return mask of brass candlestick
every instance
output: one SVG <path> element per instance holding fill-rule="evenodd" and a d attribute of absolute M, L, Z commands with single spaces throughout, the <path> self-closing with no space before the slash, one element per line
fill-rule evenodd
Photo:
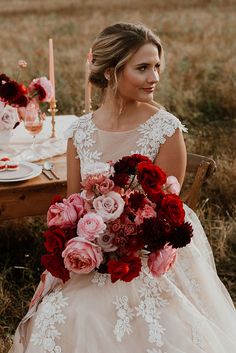
<path fill-rule="evenodd" d="M 58 109 L 56 109 L 56 100 L 52 100 L 50 103 L 50 108 L 48 110 L 51 114 L 52 119 L 51 120 L 52 130 L 51 134 L 51 138 L 52 138 L 56 137 L 55 128 L 55 119 L 56 111 L 57 113 Z"/>

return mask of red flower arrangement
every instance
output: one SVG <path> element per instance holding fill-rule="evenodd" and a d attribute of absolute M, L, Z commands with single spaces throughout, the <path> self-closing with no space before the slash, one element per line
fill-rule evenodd
<path fill-rule="evenodd" d="M 94 171 L 88 173 L 82 183 L 83 191 L 79 194 L 74 194 L 66 199 L 55 198 L 48 211 L 47 220 L 49 229 L 44 233 L 47 254 L 42 256 L 42 263 L 48 271 L 65 282 L 70 278 L 70 272 L 81 273 L 88 273 L 93 270 L 110 274 L 112 283 L 118 280 L 128 282 L 138 276 L 141 270 L 142 262 L 142 257 L 148 257 L 147 263 L 153 275 L 158 277 L 168 271 L 175 261 L 177 253 L 177 249 L 185 246 L 190 242 L 193 232 L 191 224 L 184 221 L 185 215 L 182 202 L 178 195 L 170 193 L 172 189 L 176 191 L 177 179 L 172 176 L 167 178 L 165 173 L 148 158 L 138 154 L 125 156 L 114 164 L 110 163 L 95 163 Z M 174 187 L 170 186 L 174 182 Z"/>
<path fill-rule="evenodd" d="M 40 108 L 40 104 L 46 102 L 50 102 L 54 94 L 52 85 L 50 81 L 46 77 L 34 78 L 27 88 L 23 83 L 16 82 L 18 81 L 12 79 L 3 73 L 0 76 L 0 130 L 6 128 L 4 129 L 15 128 L 19 123 L 19 119 L 16 112 L 16 108 L 21 119 L 25 119 L 24 118 L 26 114 L 30 114 L 30 116 L 36 116 Z M 26 67 L 27 63 L 21 59 L 18 63 L 19 70 Z"/>

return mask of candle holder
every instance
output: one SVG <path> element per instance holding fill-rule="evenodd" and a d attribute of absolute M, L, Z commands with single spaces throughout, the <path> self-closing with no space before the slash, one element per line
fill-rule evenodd
<path fill-rule="evenodd" d="M 52 100 L 50 103 L 50 108 L 48 110 L 51 114 L 51 119 L 52 117 L 51 121 L 52 129 L 51 136 L 49 137 L 53 138 L 56 137 L 55 128 L 55 119 L 56 111 L 57 113 L 58 109 L 56 109 L 56 100 Z"/>

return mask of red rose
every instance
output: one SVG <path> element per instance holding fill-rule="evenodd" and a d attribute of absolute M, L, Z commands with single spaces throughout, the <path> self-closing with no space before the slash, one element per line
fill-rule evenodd
<path fill-rule="evenodd" d="M 59 278 L 65 283 L 70 278 L 69 273 L 69 271 L 64 267 L 64 263 L 62 258 L 61 255 L 53 254 L 46 254 L 41 257 L 41 264 L 55 277 Z"/>
<path fill-rule="evenodd" d="M 143 162 L 142 162 L 137 165 L 137 178 L 143 189 L 148 195 L 149 196 L 154 196 L 160 192 L 163 185 L 166 181 L 166 174 L 157 166 L 151 163 Z"/>
<path fill-rule="evenodd" d="M 158 218 L 163 218 L 167 220 L 172 226 L 177 227 L 181 225 L 184 222 L 185 212 L 183 208 L 183 203 L 179 197 L 180 196 L 178 196 L 174 194 L 165 194 L 163 198 L 161 203 L 161 207 L 158 213 Z"/>
<path fill-rule="evenodd" d="M 45 231 L 44 234 L 44 236 L 45 240 L 44 245 L 47 251 L 51 253 L 60 253 L 64 250 L 66 241 L 67 241 L 67 238 L 65 234 L 61 229 L 57 228 L 54 229 Z"/>
<path fill-rule="evenodd" d="M 119 260 L 109 260 L 108 263 L 108 271 L 111 275 L 111 279 L 112 283 L 113 283 L 120 279 L 126 282 L 130 282 L 131 280 L 139 275 L 141 268 L 141 260 L 139 257 L 133 256 L 126 256 L 128 257 L 123 257 Z"/>

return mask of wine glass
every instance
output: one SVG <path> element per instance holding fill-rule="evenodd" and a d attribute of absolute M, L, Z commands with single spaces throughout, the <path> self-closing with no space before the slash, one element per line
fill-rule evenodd
<path fill-rule="evenodd" d="M 26 110 L 24 116 L 24 125 L 26 130 L 32 135 L 33 139 L 32 146 L 31 144 L 31 149 L 34 150 L 35 145 L 35 141 L 36 135 L 40 133 L 43 127 L 43 122 L 45 119 L 45 113 L 43 113 L 39 110 Z"/>

